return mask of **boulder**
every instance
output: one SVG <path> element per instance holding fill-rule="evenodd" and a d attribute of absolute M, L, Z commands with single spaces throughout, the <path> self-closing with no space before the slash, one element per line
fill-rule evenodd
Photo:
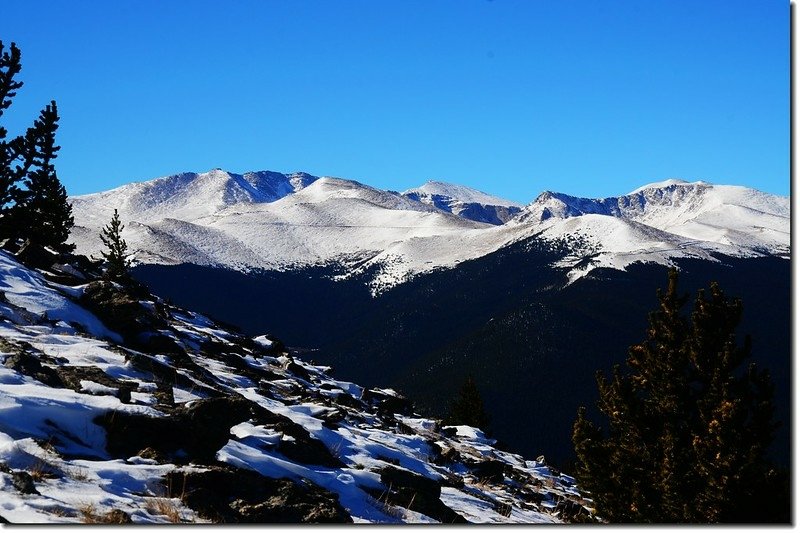
<path fill-rule="evenodd" d="M 288 479 L 274 479 L 265 477 L 257 472 L 229 467 L 214 467 L 208 470 L 200 472 L 173 471 L 165 477 L 165 485 L 168 489 L 170 497 L 180 497 L 186 505 L 196 511 L 200 517 L 220 523 L 345 523 L 352 522 L 352 518 L 341 506 L 336 495 L 320 487 L 310 484 L 300 485 Z"/>
<path fill-rule="evenodd" d="M 80 299 L 79 303 L 93 313 L 110 329 L 120 334 L 127 343 L 144 351 L 151 350 L 149 337 L 150 333 L 167 327 L 166 321 L 150 309 L 141 304 L 137 294 L 133 294 L 123 286 L 107 281 L 94 281 L 87 285 Z"/>
<path fill-rule="evenodd" d="M 38 357 L 24 350 L 19 350 L 6 357 L 4 362 L 4 366 L 35 379 L 51 387 L 62 388 L 65 386 L 56 370 L 42 365 Z"/>
<path fill-rule="evenodd" d="M 39 494 L 38 490 L 35 487 L 34 481 L 32 477 L 28 472 L 20 471 L 16 471 L 12 473 L 12 485 L 20 492 L 24 494 Z"/>
<path fill-rule="evenodd" d="M 380 469 L 381 483 L 387 487 L 385 491 L 376 496 L 381 500 L 423 514 L 444 524 L 459 523 L 467 523 L 464 518 L 441 502 L 441 486 L 439 482 L 404 469 L 391 466 Z"/>
<path fill-rule="evenodd" d="M 149 448 L 162 455 L 173 456 L 181 450 L 192 461 L 203 463 L 213 462 L 217 451 L 225 445 L 230 438 L 230 427 L 249 419 L 253 416 L 250 402 L 241 398 L 213 398 L 194 401 L 190 406 L 178 408 L 170 416 L 156 417 L 124 412 L 109 412 L 94 419 L 96 423 L 105 428 L 107 436 L 106 449 L 113 457 L 125 458 L 135 455 L 140 451 Z"/>
<path fill-rule="evenodd" d="M 491 459 L 490 460 L 484 461 L 469 465 L 468 467 L 478 480 L 499 483 L 503 481 L 504 475 L 511 471 L 511 466 L 504 462 Z"/>
<path fill-rule="evenodd" d="M 394 414 L 413 415 L 413 403 L 408 399 L 400 395 L 393 395 L 374 389 L 365 389 L 362 395 L 361 400 L 369 405 L 377 406 L 378 415 L 389 416 Z"/>

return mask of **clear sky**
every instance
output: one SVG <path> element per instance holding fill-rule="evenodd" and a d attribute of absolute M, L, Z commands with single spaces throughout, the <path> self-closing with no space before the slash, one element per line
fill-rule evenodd
<path fill-rule="evenodd" d="M 4 120 L 11 133 L 21 133 L 50 99 L 57 99 L 61 115 L 59 174 L 71 195 L 91 192 L 183 171 L 205 171 L 217 166 L 237 173 L 250 170 L 303 171 L 358 180 L 380 188 L 403 190 L 433 179 L 460 183 L 527 204 L 543 189 L 595 197 L 622 194 L 643 184 L 672 177 L 750 186 L 778 194 L 789 194 L 789 2 L 774 0 L 443 0 L 62 1 L 2 0 L 0 40 L 17 42 L 23 52 L 23 87 Z"/>

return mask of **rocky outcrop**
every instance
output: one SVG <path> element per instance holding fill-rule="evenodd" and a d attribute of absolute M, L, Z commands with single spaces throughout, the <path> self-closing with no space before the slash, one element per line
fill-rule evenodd
<path fill-rule="evenodd" d="M 299 484 L 287 479 L 271 479 L 252 471 L 225 467 L 215 467 L 202 472 L 191 472 L 175 471 L 168 474 L 164 482 L 170 497 L 178 497 L 201 517 L 217 523 L 341 523 L 352 522 L 352 518 L 341 506 L 335 494 L 312 484 Z"/>

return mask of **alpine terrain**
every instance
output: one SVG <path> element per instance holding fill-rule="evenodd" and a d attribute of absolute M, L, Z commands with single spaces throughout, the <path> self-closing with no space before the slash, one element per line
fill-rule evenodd
<path fill-rule="evenodd" d="M 16 523 L 103 523 L 316 522 L 423 523 L 592 521 L 591 501 L 582 498 L 572 478 L 547 465 L 543 459 L 529 460 L 501 449 L 480 430 L 467 426 L 448 426 L 416 414 L 411 402 L 391 389 L 367 388 L 335 378 L 330 368 L 304 361 L 271 335 L 245 336 L 203 315 L 171 305 L 132 281 L 114 282 L 103 276 L 103 264 L 78 256 L 40 251 L 26 254 L 27 267 L 12 254 L 0 251 L 0 487 L 3 492 L 0 521 Z"/>
<path fill-rule="evenodd" d="M 98 235 L 116 208 L 126 225 L 123 233 L 135 262 L 134 275 L 163 298 L 241 326 L 250 336 L 268 331 L 337 371 L 337 375 L 373 387 L 392 387 L 409 396 L 426 416 L 442 417 L 461 383 L 472 374 L 485 398 L 493 435 L 519 454 L 544 454 L 556 464 L 567 465 L 573 459 L 570 434 L 577 407 L 596 402 L 595 370 L 609 371 L 644 334 L 657 289 L 665 284 L 667 267 L 679 267 L 682 287 L 691 292 L 714 280 L 745 303 L 741 331 L 752 335 L 754 359 L 775 376 L 777 417 L 783 424 L 773 449 L 776 456 L 788 462 L 790 199 L 744 187 L 672 180 L 649 184 L 622 196 L 594 199 L 544 191 L 525 207 L 461 185 L 431 182 L 402 193 L 380 190 L 348 179 L 268 172 L 237 174 L 216 169 L 205 173 L 186 173 L 128 185 L 113 190 L 71 198 L 76 223 L 71 236 L 79 252 L 96 256 L 103 249 Z"/>

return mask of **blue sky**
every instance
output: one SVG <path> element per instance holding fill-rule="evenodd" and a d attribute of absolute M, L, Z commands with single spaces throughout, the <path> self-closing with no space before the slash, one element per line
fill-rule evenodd
<path fill-rule="evenodd" d="M 787 1 L 754 0 L 524 0 L 150 1 L 83 2 L 3 0 L 0 40 L 17 42 L 23 52 L 23 87 L 4 120 L 13 134 L 24 131 L 44 104 L 56 98 L 62 115 L 57 169 L 70 194 L 81 194 L 182 171 L 203 171 L 216 167 L 238 172 L 250 170 L 303 171 L 354 179 L 382 188 L 403 190 L 433 179 L 456 182 L 525 203 L 545 189 L 597 197 L 625 193 L 645 183 L 676 177 L 746 185 L 779 194 L 789 194 L 789 5 Z"/>

